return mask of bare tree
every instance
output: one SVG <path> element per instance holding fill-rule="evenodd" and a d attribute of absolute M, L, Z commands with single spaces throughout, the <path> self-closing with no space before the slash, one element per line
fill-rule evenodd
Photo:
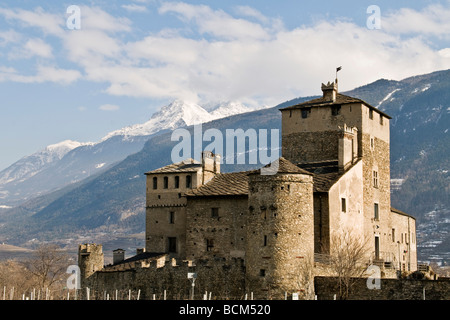
<path fill-rule="evenodd" d="M 311 254 L 307 254 L 304 258 L 299 260 L 299 271 L 297 275 L 297 284 L 302 294 L 300 297 L 306 300 L 314 300 L 314 278 L 315 274 L 314 269 L 314 256 Z"/>
<path fill-rule="evenodd" d="M 351 232 L 350 230 L 346 232 L 338 233 L 333 235 L 330 247 L 330 267 L 337 277 L 339 292 L 339 299 L 347 299 L 351 288 L 356 278 L 362 277 L 366 270 L 367 266 L 369 249 L 368 244 L 368 239 Z"/>
<path fill-rule="evenodd" d="M 30 273 L 34 276 L 39 286 L 43 288 L 49 288 L 58 281 L 62 280 L 68 266 L 68 258 L 67 254 L 60 250 L 58 246 L 54 245 L 42 245 L 34 253 L 32 258 L 24 263 L 25 264 Z"/>

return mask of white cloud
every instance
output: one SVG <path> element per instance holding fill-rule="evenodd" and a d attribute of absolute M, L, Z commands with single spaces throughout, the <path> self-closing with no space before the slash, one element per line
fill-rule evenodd
<path fill-rule="evenodd" d="M 100 110 L 105 111 L 116 111 L 120 109 L 120 107 L 116 105 L 108 104 L 104 104 L 99 107 Z"/>
<path fill-rule="evenodd" d="M 71 70 L 56 68 L 56 67 L 37 65 L 37 71 L 35 75 L 23 75 L 18 73 L 14 68 L 8 67 L 0 67 L 0 82 L 11 81 L 11 82 L 28 83 L 35 83 L 54 82 L 65 85 L 72 83 L 79 79 L 81 76 L 80 72 L 76 70 Z"/>
<path fill-rule="evenodd" d="M 391 12 L 382 17 L 382 28 L 386 30 L 386 32 L 397 34 L 417 34 L 450 37 L 450 6 L 445 7 L 440 4 L 432 4 L 420 11 L 408 8 L 403 8 L 398 11 Z"/>
<path fill-rule="evenodd" d="M 193 21 L 201 34 L 208 34 L 218 38 L 229 39 L 246 39 L 250 38 L 257 39 L 265 39 L 269 37 L 268 31 L 259 24 L 251 22 L 247 20 L 234 18 L 220 9 L 215 11 L 205 5 L 192 5 L 179 2 L 177 3 L 163 3 L 158 11 L 162 14 L 171 13 L 176 14 L 185 21 Z"/>
<path fill-rule="evenodd" d="M 270 20 L 259 11 L 249 6 L 237 6 L 235 9 L 236 13 L 240 15 L 252 18 L 254 18 L 259 21 L 263 23 L 268 23 L 269 21 Z"/>
<path fill-rule="evenodd" d="M 401 79 L 412 75 L 450 68 L 449 49 L 438 49 L 423 35 L 446 36 L 449 22 L 444 22 L 450 10 L 432 5 L 421 11 L 401 10 L 382 15 L 382 30 L 370 30 L 349 21 L 335 20 L 319 21 L 293 29 L 286 29 L 280 20 L 265 16 L 260 12 L 248 6 L 236 6 L 234 12 L 237 16 L 203 5 L 170 2 L 160 4 L 158 12 L 162 15 L 176 15 L 184 24 L 184 28 L 162 30 L 137 39 L 125 37 L 129 33 L 133 33 L 134 27 L 130 20 L 113 16 L 98 7 L 81 7 L 82 29 L 74 31 L 63 30 L 60 24 L 36 21 L 34 18 L 48 15 L 55 21 L 55 17 L 40 10 L 29 12 L 18 10 L 0 9 L 0 15 L 40 28 L 57 36 L 62 44 L 70 62 L 79 66 L 80 71 L 54 68 L 39 69 L 35 76 L 22 76 L 16 69 L 0 68 L 0 81 L 42 82 L 49 81 L 72 83 L 83 76 L 85 80 L 105 84 L 105 91 L 111 95 L 156 98 L 178 98 L 193 101 L 200 100 L 238 100 L 250 103 L 272 105 L 297 96 L 320 94 L 320 86 L 322 82 L 334 80 L 335 68 L 342 65 L 344 69 L 339 73 L 340 90 L 351 89 L 381 78 Z M 51 57 L 53 51 L 43 41 L 38 45 L 32 46 L 34 56 Z M 0 34 L 0 45 L 9 43 L 14 40 L 10 34 Z M 414 26 L 412 18 L 423 23 L 425 32 Z M 445 25 L 440 30 L 434 21 L 440 21 Z M 118 106 L 102 108 L 108 111 L 117 110 Z M 405 25 L 399 26 L 396 21 L 405 21 Z M 439 15 L 434 20 L 430 18 L 433 14 Z"/>
<path fill-rule="evenodd" d="M 65 19 L 64 15 L 58 14 L 53 14 L 45 12 L 42 8 L 37 8 L 33 11 L 26 10 L 22 9 L 10 9 L 0 8 L 0 15 L 3 15 L 7 20 L 14 21 L 16 20 L 21 22 L 24 26 L 29 27 L 38 27 L 44 32 L 48 34 L 57 35 L 62 35 L 63 31 L 63 27 L 65 23 Z"/>
<path fill-rule="evenodd" d="M 115 17 L 98 7 L 80 6 L 81 26 L 81 30 L 98 30 L 110 33 L 125 32 L 131 31 L 131 22 L 129 19 L 121 17 Z"/>
<path fill-rule="evenodd" d="M 8 44 L 17 42 L 21 40 L 22 36 L 21 34 L 13 30 L 10 30 L 6 31 L 0 31 L 0 46 L 4 46 Z"/>
<path fill-rule="evenodd" d="M 133 12 L 147 12 L 147 7 L 140 5 L 134 4 L 130 4 L 128 5 L 122 5 L 121 7 L 128 11 Z"/>

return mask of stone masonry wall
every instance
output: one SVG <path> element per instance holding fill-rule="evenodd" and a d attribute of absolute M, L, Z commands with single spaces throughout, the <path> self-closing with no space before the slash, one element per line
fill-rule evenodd
<path fill-rule="evenodd" d="M 381 279 L 380 289 L 368 289 L 367 284 L 367 279 L 363 278 L 356 279 L 350 291 L 348 299 L 351 300 L 424 300 L 424 288 L 425 290 L 425 300 L 450 300 L 450 280 L 423 280 L 401 279 Z M 315 277 L 314 283 L 315 287 L 315 292 L 318 300 L 332 300 L 338 291 L 337 284 L 337 278 L 329 277 Z"/>
<path fill-rule="evenodd" d="M 300 174 L 278 174 L 273 176 L 249 175 L 249 208 L 247 234 L 246 261 L 246 285 L 248 290 L 256 293 L 256 298 L 265 299 L 278 299 L 283 298 L 285 292 L 296 292 L 309 285 L 301 273 L 302 267 L 311 263 L 314 251 L 313 185 L 311 176 Z"/>
<path fill-rule="evenodd" d="M 173 260 L 158 268 L 155 261 L 147 268 L 139 268 L 123 271 L 98 271 L 85 281 L 85 286 L 89 287 L 91 294 L 91 299 L 102 299 L 106 293 L 113 297 L 116 290 L 123 294 L 131 290 L 135 293 L 140 289 L 140 299 L 152 299 L 154 294 L 156 299 L 162 299 L 165 289 L 167 299 L 189 299 L 191 291 L 191 280 L 187 278 L 188 273 L 196 273 L 197 277 L 195 281 L 195 299 L 201 299 L 205 291 L 211 292 L 213 297 L 217 299 L 243 299 L 245 292 L 245 285 L 244 281 L 245 269 L 242 259 L 235 259 L 225 262 L 224 258 L 213 261 L 199 261 L 194 264 L 190 261 L 182 261 L 178 262 Z"/>
<path fill-rule="evenodd" d="M 189 198 L 189 206 L 187 207 L 186 240 L 186 257 L 191 260 L 208 259 L 219 257 L 228 259 L 233 258 L 245 258 L 246 219 L 248 208 L 248 197 L 246 196 L 222 197 L 193 197 Z M 212 211 L 215 207 L 217 216 L 213 216 Z"/>

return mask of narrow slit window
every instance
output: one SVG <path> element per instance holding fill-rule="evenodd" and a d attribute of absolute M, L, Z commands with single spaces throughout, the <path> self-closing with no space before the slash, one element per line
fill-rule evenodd
<path fill-rule="evenodd" d="M 378 203 L 374 203 L 374 220 L 378 221 L 379 219 L 379 207 Z"/>
<path fill-rule="evenodd" d="M 157 179 L 158 181 L 157 177 L 153 177 L 153 189 L 157 189 Z"/>
<path fill-rule="evenodd" d="M 163 185 L 164 189 L 168 189 L 168 177 L 164 177 L 164 187 Z"/>
<path fill-rule="evenodd" d="M 347 210 L 346 211 L 347 207 L 346 202 L 346 198 L 341 198 L 341 210 L 342 212 L 346 212 Z"/>
<path fill-rule="evenodd" d="M 219 208 L 211 208 L 211 217 L 214 218 L 218 218 L 219 216 Z"/>

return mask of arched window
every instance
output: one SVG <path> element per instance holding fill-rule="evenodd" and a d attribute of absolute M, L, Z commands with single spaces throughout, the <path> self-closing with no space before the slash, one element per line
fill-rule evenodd
<path fill-rule="evenodd" d="M 164 177 L 164 189 L 168 189 L 168 177 Z"/>
<path fill-rule="evenodd" d="M 179 187 L 179 180 L 180 182 L 179 176 L 175 176 L 175 188 L 178 189 Z"/>
<path fill-rule="evenodd" d="M 153 189 L 157 189 L 157 177 L 153 177 Z"/>
<path fill-rule="evenodd" d="M 191 188 L 192 182 L 192 177 L 188 175 L 187 177 L 186 175 L 186 188 Z"/>

